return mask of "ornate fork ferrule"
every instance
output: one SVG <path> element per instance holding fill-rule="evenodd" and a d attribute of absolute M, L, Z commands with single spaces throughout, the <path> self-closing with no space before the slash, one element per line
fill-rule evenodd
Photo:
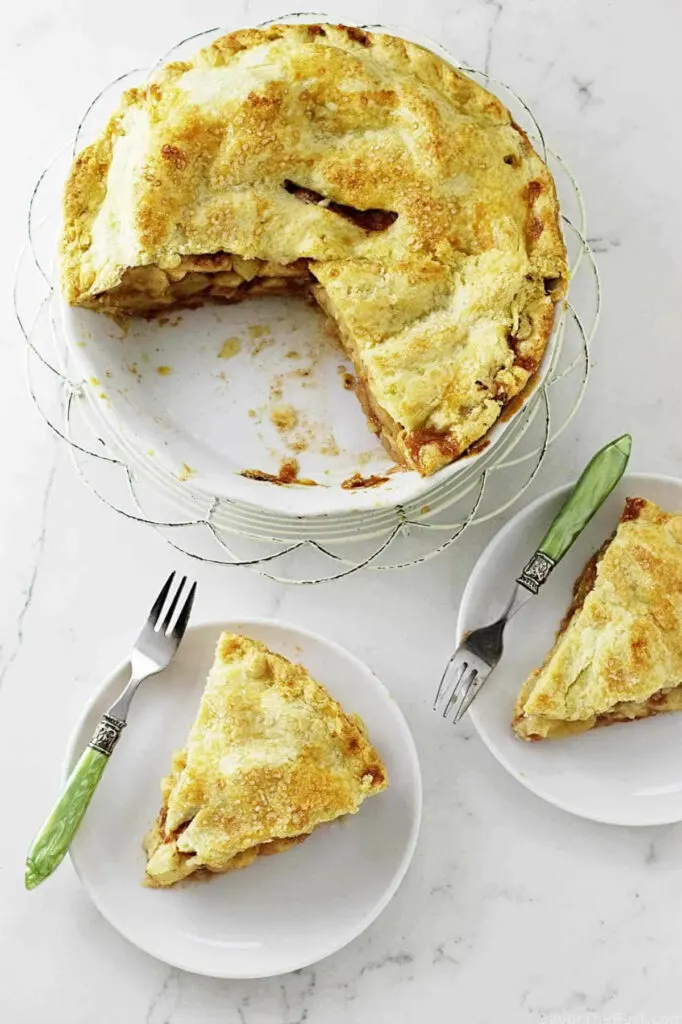
<path fill-rule="evenodd" d="M 89 747 L 106 755 L 110 756 L 114 749 L 126 724 L 125 721 L 113 717 L 105 713 L 98 723 L 91 740 L 90 739 Z"/>
<path fill-rule="evenodd" d="M 546 580 L 557 563 L 547 555 L 538 550 L 529 561 L 516 581 L 518 583 L 536 596 L 540 588 Z"/>

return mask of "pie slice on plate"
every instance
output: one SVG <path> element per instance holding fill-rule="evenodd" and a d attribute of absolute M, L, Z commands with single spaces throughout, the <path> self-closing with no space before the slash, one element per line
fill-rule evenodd
<path fill-rule="evenodd" d="M 148 859 L 145 882 L 152 887 L 169 886 L 197 872 L 226 872 L 248 866 L 257 856 L 279 853 L 304 840 L 317 826 L 357 811 L 365 798 L 382 791 L 388 783 L 386 770 L 358 717 L 346 714 L 326 690 L 309 676 L 305 669 L 268 650 L 263 644 L 238 635 L 225 633 L 219 639 L 216 656 L 186 748 L 173 756 L 171 773 L 162 783 L 163 806 L 144 843 Z"/>
<path fill-rule="evenodd" d="M 514 731 L 523 739 L 532 740 L 565 736 L 612 723 L 631 721 L 668 711 L 682 710 L 682 513 L 668 513 L 643 498 L 629 498 L 614 536 L 592 557 L 575 586 L 573 600 L 544 664 L 530 675 L 518 696 L 513 722 Z"/>
<path fill-rule="evenodd" d="M 313 297 L 333 321 L 356 370 L 359 396 L 371 425 L 397 462 L 427 476 L 457 458 L 486 433 L 540 365 L 568 277 L 556 192 L 549 170 L 498 98 L 431 52 L 399 38 L 339 25 L 273 25 L 224 35 L 190 60 L 168 64 L 141 86 L 131 90 L 101 136 L 76 157 L 66 188 L 62 259 L 63 290 L 69 303 L 118 316 L 147 316 L 208 302 L 234 302 L 256 295 L 295 293 Z"/>

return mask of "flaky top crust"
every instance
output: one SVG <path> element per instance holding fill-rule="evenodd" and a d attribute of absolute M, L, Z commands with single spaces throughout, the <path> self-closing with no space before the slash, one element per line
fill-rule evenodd
<path fill-rule="evenodd" d="M 538 366 L 552 326 L 555 302 L 564 294 L 567 271 L 554 185 L 548 170 L 498 99 L 430 52 L 398 38 L 340 26 L 278 25 L 228 34 L 188 61 L 166 65 L 145 87 L 130 90 L 102 136 L 77 157 L 66 190 L 62 263 L 65 294 L 71 304 L 95 305 L 97 295 L 118 285 L 126 268 L 153 264 L 172 269 L 183 255 L 223 251 L 284 264 L 304 258 L 327 295 L 323 306 L 334 318 L 374 399 L 398 425 L 397 447 L 423 472 L 430 472 L 459 454 L 493 425 L 505 403 L 520 391 Z M 380 231 L 341 216 L 331 203 L 359 210 L 382 210 L 398 216 Z M 324 204 L 304 203 L 291 184 L 324 196 Z"/>
<path fill-rule="evenodd" d="M 198 870 L 225 871 L 244 865 L 243 855 L 274 842 L 307 835 L 320 824 L 357 811 L 365 798 L 387 787 L 386 768 L 369 741 L 361 720 L 348 714 L 303 667 L 269 651 L 263 644 L 239 635 L 224 633 L 220 638 L 198 714 L 189 735 L 186 750 L 175 755 L 172 774 L 163 783 L 164 806 L 160 820 L 148 844 L 147 879 L 153 884 L 170 884 Z"/>
<path fill-rule="evenodd" d="M 628 501 L 616 533 L 597 563 L 595 583 L 583 603 L 560 634 L 544 666 L 532 673 L 522 690 L 516 707 L 515 728 L 522 736 L 551 736 L 554 723 L 597 724 L 600 716 L 608 716 L 615 709 L 619 718 L 641 717 L 648 712 L 642 705 L 656 694 L 659 711 L 681 707 L 676 690 L 682 683 L 682 514 L 665 512 L 652 502 L 637 497 Z"/>

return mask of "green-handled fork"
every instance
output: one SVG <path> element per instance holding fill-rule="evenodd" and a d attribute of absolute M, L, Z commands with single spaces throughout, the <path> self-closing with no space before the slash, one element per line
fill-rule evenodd
<path fill-rule="evenodd" d="M 185 632 L 193 605 L 197 584 L 193 583 L 179 613 L 175 615 L 187 578 L 183 577 L 170 602 L 166 615 L 162 617 L 176 575 L 172 572 L 155 601 L 143 628 L 132 650 L 130 659 L 131 671 L 130 680 L 121 694 L 99 721 L 92 738 L 70 775 L 61 796 L 32 845 L 27 858 L 25 877 L 26 889 L 33 889 L 53 873 L 63 859 L 80 825 L 110 757 L 126 724 L 130 704 L 137 689 L 144 680 L 166 668 L 174 656 Z"/>
<path fill-rule="evenodd" d="M 503 614 L 490 624 L 476 629 L 463 638 L 447 665 L 440 680 L 433 708 L 454 723 L 460 721 L 501 659 L 503 651 L 503 634 L 508 621 L 539 589 L 617 484 L 626 468 L 631 451 L 632 439 L 626 434 L 609 443 L 596 454 L 585 469 L 555 518 L 538 548 L 517 580 Z"/>

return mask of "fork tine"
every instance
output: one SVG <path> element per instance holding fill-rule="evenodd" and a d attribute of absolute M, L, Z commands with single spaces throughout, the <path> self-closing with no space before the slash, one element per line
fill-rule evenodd
<path fill-rule="evenodd" d="M 462 679 L 464 676 L 469 666 L 467 662 L 462 662 L 456 680 L 448 694 L 442 714 L 445 719 L 453 701 L 458 694 Z"/>
<path fill-rule="evenodd" d="M 172 631 L 172 637 L 179 643 L 183 637 L 191 612 L 197 588 L 196 580 L 192 585 L 184 605 L 179 615 L 176 623 Z"/>
<path fill-rule="evenodd" d="M 153 628 L 156 626 L 172 584 L 175 577 L 175 570 L 169 576 L 156 599 L 152 607 L 148 616 L 147 623 Z"/>
<path fill-rule="evenodd" d="M 452 720 L 453 724 L 457 724 L 464 716 L 476 697 L 481 687 L 484 680 L 481 674 L 477 672 L 462 700 L 461 704 Z"/>
<path fill-rule="evenodd" d="M 453 692 L 442 716 L 445 717 L 454 705 L 455 711 L 453 718 L 453 722 L 458 721 L 458 715 L 462 703 L 466 698 L 473 682 L 477 675 L 477 670 L 467 665 L 459 680 L 458 685 Z"/>
<path fill-rule="evenodd" d="M 161 629 L 162 632 L 167 633 L 169 630 L 175 610 L 177 606 L 185 584 L 188 578 L 184 575 L 172 600 Z"/>
<path fill-rule="evenodd" d="M 435 711 L 439 704 L 440 700 L 445 688 L 445 684 L 451 667 L 458 653 L 455 651 L 448 661 L 441 676 L 438 688 L 433 705 L 433 710 Z"/>

